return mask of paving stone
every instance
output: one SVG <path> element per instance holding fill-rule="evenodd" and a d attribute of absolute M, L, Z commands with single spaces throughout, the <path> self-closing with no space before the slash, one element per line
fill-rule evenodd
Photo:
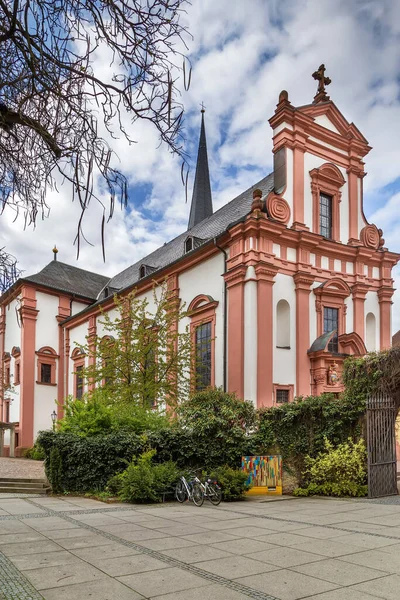
<path fill-rule="evenodd" d="M 342 588 L 328 592 L 309 597 L 307 597 L 307 600 L 373 600 L 377 596 L 372 596 L 364 592 L 360 592 L 356 590 L 352 587 L 345 587 L 347 588 Z"/>
<path fill-rule="evenodd" d="M 335 558 L 338 557 L 344 557 L 349 554 L 354 554 L 358 552 L 362 552 L 362 548 L 358 547 L 354 545 L 341 543 L 336 541 L 338 538 L 326 540 L 308 540 L 299 544 L 292 545 L 292 548 L 303 552 L 309 552 L 327 557 Z"/>
<path fill-rule="evenodd" d="M 45 600 L 86 600 L 90 599 L 95 600 L 145 600 L 142 596 L 114 579 L 108 578 L 109 579 L 94 582 L 77 584 L 64 586 L 51 589 L 47 589 L 41 590 L 41 594 Z"/>
<path fill-rule="evenodd" d="M 235 536 L 225 532 L 218 532 L 209 531 L 193 535 L 184 536 L 183 538 L 191 542 L 202 544 L 213 544 L 219 542 L 229 541 L 230 540 L 237 539 L 238 536 Z"/>
<path fill-rule="evenodd" d="M 198 544 L 195 542 L 180 538 L 181 537 L 164 537 L 159 539 L 145 540 L 140 542 L 141 546 L 157 551 L 161 551 L 174 548 L 184 548 L 193 547 Z"/>
<path fill-rule="evenodd" d="M 396 575 L 390 575 L 375 580 L 353 586 L 351 590 L 355 589 L 357 591 L 369 594 L 376 598 L 381 598 L 387 600 L 399 600 L 400 580 L 400 576 Z"/>
<path fill-rule="evenodd" d="M 188 564 L 191 564 L 207 560 L 214 560 L 231 556 L 231 553 L 209 546 L 199 545 L 188 548 L 180 548 L 162 551 L 163 555 L 169 556 Z"/>
<path fill-rule="evenodd" d="M 287 547 L 291 547 L 304 542 L 310 542 L 310 538 L 305 536 L 301 536 L 300 533 L 283 532 L 281 533 L 274 532 L 266 536 L 265 536 L 269 543 L 275 545 Z M 314 541 L 312 539 L 312 544 Z M 256 537 L 259 539 L 259 536 Z"/>
<path fill-rule="evenodd" d="M 352 554 L 342 557 L 342 560 L 350 563 L 372 568 L 373 569 L 377 569 L 389 573 L 395 573 L 400 575 L 400 553 L 394 551 L 390 553 L 388 552 L 383 552 L 379 550 L 368 550 L 356 554 Z"/>
<path fill-rule="evenodd" d="M 92 566 L 82 561 L 76 563 L 40 568 L 24 571 L 25 576 L 29 579 L 36 589 L 40 590 L 73 584 L 99 580 L 100 579 L 107 579 L 106 575 Z"/>
<path fill-rule="evenodd" d="M 118 543 L 108 543 L 110 544 L 99 546 L 74 549 L 70 550 L 76 556 L 90 562 L 91 559 L 96 559 L 100 560 L 105 558 L 109 559 L 113 558 L 138 554 L 138 551 Z"/>
<path fill-rule="evenodd" d="M 265 551 L 246 555 L 248 558 L 264 562 L 268 564 L 276 565 L 277 567 L 284 568 L 315 562 L 322 560 L 324 557 L 304 551 L 297 550 L 292 548 L 288 548 L 278 547 L 280 548 L 275 548 Z"/>
<path fill-rule="evenodd" d="M 70 529 L 53 529 L 41 532 L 48 538 L 55 541 L 59 539 L 67 539 L 84 538 L 88 536 L 88 532 L 84 529 L 77 526 Z"/>
<path fill-rule="evenodd" d="M 373 569 L 353 564 L 347 563 L 341 560 L 331 559 L 327 559 L 311 564 L 293 567 L 293 571 L 316 577 L 325 581 L 338 584 L 344 586 L 352 585 L 377 578 L 387 574 L 381 570 Z"/>
<path fill-rule="evenodd" d="M 267 564 L 245 557 L 243 557 L 236 555 L 215 560 L 211 560 L 197 563 L 196 566 L 199 568 L 222 577 L 229 579 L 235 579 L 249 575 L 254 575 L 274 571 L 280 568 L 271 564 Z"/>
<path fill-rule="evenodd" d="M 281 600 L 297 600 L 312 595 L 335 589 L 340 586 L 316 578 L 293 572 L 292 570 L 284 569 L 272 572 L 242 578 L 235 581 L 254 588 Z"/>
<path fill-rule="evenodd" d="M 152 597 L 153 600 L 188 600 L 189 597 L 192 600 L 248 600 L 249 596 L 225 587 L 224 586 L 212 584 L 208 586 L 199 588 L 191 589 L 189 594 L 186 590 L 179 592 L 174 592 L 170 594 Z"/>
<path fill-rule="evenodd" d="M 256 552 L 261 552 L 273 549 L 277 547 L 276 545 L 258 541 L 258 540 L 246 538 L 239 538 L 237 539 L 213 544 L 211 547 L 226 551 L 234 554 L 245 555 Z"/>
<path fill-rule="evenodd" d="M 222 531 L 225 533 L 229 533 L 230 535 L 242 538 L 248 538 L 253 539 L 258 536 L 262 533 L 265 540 L 268 533 L 274 533 L 274 531 L 264 528 L 252 527 L 248 527 L 242 526 L 244 527 L 238 527 Z"/>
<path fill-rule="evenodd" d="M 31 529 L 29 530 L 31 531 L 22 533 L 12 533 L 0 535 L 0 548 L 2 551 L 3 546 L 7 546 L 14 543 L 24 543 L 45 541 L 46 538 Z"/>
<path fill-rule="evenodd" d="M 7 600 L 41 600 L 41 596 L 35 589 L 29 581 L 4 554 L 0 553 L 0 598 Z"/>
<path fill-rule="evenodd" d="M 146 597 L 153 597 L 159 595 L 206 586 L 211 582 L 188 572 L 184 571 L 174 567 L 155 571 L 120 577 L 118 580 Z"/>
<path fill-rule="evenodd" d="M 136 554 L 136 555 L 102 559 L 91 558 L 87 561 L 105 573 L 113 577 L 115 577 L 168 568 L 169 565 L 154 558 L 146 555 Z"/>
<path fill-rule="evenodd" d="M 54 551 L 56 552 L 60 550 L 60 546 L 49 540 L 44 541 L 23 543 L 14 543 L 7 545 L 3 545 L 2 550 L 3 554 L 10 557 L 15 556 L 26 554 L 34 554 L 44 552 L 50 552 Z"/>
<path fill-rule="evenodd" d="M 337 543 L 350 544 L 353 546 L 359 547 L 364 550 L 366 549 L 381 548 L 388 547 L 390 550 L 390 546 L 394 546 L 397 542 L 393 539 L 389 539 L 377 536 L 373 536 L 366 534 L 357 532 L 355 533 L 347 533 L 334 539 Z"/>
<path fill-rule="evenodd" d="M 61 538 L 56 540 L 56 543 L 63 548 L 68 550 L 72 550 L 77 548 L 94 547 L 109 544 L 110 540 L 99 535 L 89 534 L 86 531 L 86 535 L 76 538 Z"/>
<path fill-rule="evenodd" d="M 62 565 L 72 563 L 79 563 L 79 559 L 69 552 L 60 549 L 59 551 L 15 556 L 9 557 L 15 566 L 22 571 L 44 567 L 49 567 Z"/>
<path fill-rule="evenodd" d="M 23 519 L 22 518 L 22 522 L 28 525 L 33 529 L 44 532 L 49 531 L 56 530 L 77 529 L 79 526 L 68 522 L 61 518 L 57 517 L 47 517 L 49 518 Z"/>

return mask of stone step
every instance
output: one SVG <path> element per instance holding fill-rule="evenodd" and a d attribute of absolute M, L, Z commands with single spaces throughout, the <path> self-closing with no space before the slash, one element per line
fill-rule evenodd
<path fill-rule="evenodd" d="M 13 481 L 8 481 L 0 480 L 0 487 L 9 487 L 13 488 L 15 487 L 20 488 L 24 488 L 28 489 L 33 488 L 44 488 L 49 486 L 46 482 L 41 482 L 39 481 L 35 482 Z"/>
<path fill-rule="evenodd" d="M 12 487 L 0 484 L 0 493 L 14 494 L 18 493 L 25 494 L 38 494 L 45 495 L 50 491 L 50 487 L 30 487 L 28 488 L 24 486 Z"/>
<path fill-rule="evenodd" d="M 47 479 L 32 478 L 30 479 L 19 477 L 0 477 L 0 484 L 5 483 L 7 484 L 15 482 L 16 483 L 36 483 L 40 484 L 41 483 L 48 484 L 48 483 Z"/>

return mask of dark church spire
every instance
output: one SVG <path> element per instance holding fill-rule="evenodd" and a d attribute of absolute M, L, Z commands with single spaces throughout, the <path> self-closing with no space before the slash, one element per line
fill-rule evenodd
<path fill-rule="evenodd" d="M 206 139 L 204 120 L 204 107 L 202 107 L 201 128 L 195 177 L 188 228 L 189 229 L 193 227 L 200 222 L 213 214 L 212 199 L 209 172 Z"/>

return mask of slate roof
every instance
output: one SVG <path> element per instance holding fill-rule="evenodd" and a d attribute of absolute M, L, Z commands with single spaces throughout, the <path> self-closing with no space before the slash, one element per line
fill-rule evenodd
<path fill-rule="evenodd" d="M 202 240 L 204 244 L 225 232 L 233 224 L 243 219 L 250 211 L 253 198 L 251 193 L 255 189 L 261 189 L 263 196 L 267 195 L 274 187 L 273 173 L 271 173 L 210 216 L 172 240 L 109 280 L 107 287 L 119 290 L 134 285 L 139 279 L 139 270 L 141 265 L 145 264 L 157 266 L 157 270 L 161 269 L 178 260 L 184 256 L 184 242 L 190 235 Z"/>
<path fill-rule="evenodd" d="M 204 108 L 201 113 L 201 126 L 197 160 L 195 178 L 192 197 L 191 207 L 188 225 L 189 229 L 200 223 L 202 221 L 213 214 L 213 210 L 211 189 L 209 171 L 206 139 L 204 119 Z"/>
<path fill-rule="evenodd" d="M 55 260 L 53 260 L 38 273 L 33 275 L 22 278 L 22 280 L 39 284 L 54 289 L 76 295 L 82 297 L 95 300 L 102 289 L 107 283 L 109 279 L 108 277 L 69 265 Z"/>

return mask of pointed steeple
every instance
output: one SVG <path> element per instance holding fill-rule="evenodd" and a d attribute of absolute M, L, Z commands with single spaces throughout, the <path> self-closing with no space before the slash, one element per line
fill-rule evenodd
<path fill-rule="evenodd" d="M 212 199 L 209 172 L 207 150 L 205 129 L 204 120 L 204 108 L 201 109 L 201 127 L 199 143 L 195 178 L 191 206 L 188 228 L 189 229 L 213 214 Z"/>

